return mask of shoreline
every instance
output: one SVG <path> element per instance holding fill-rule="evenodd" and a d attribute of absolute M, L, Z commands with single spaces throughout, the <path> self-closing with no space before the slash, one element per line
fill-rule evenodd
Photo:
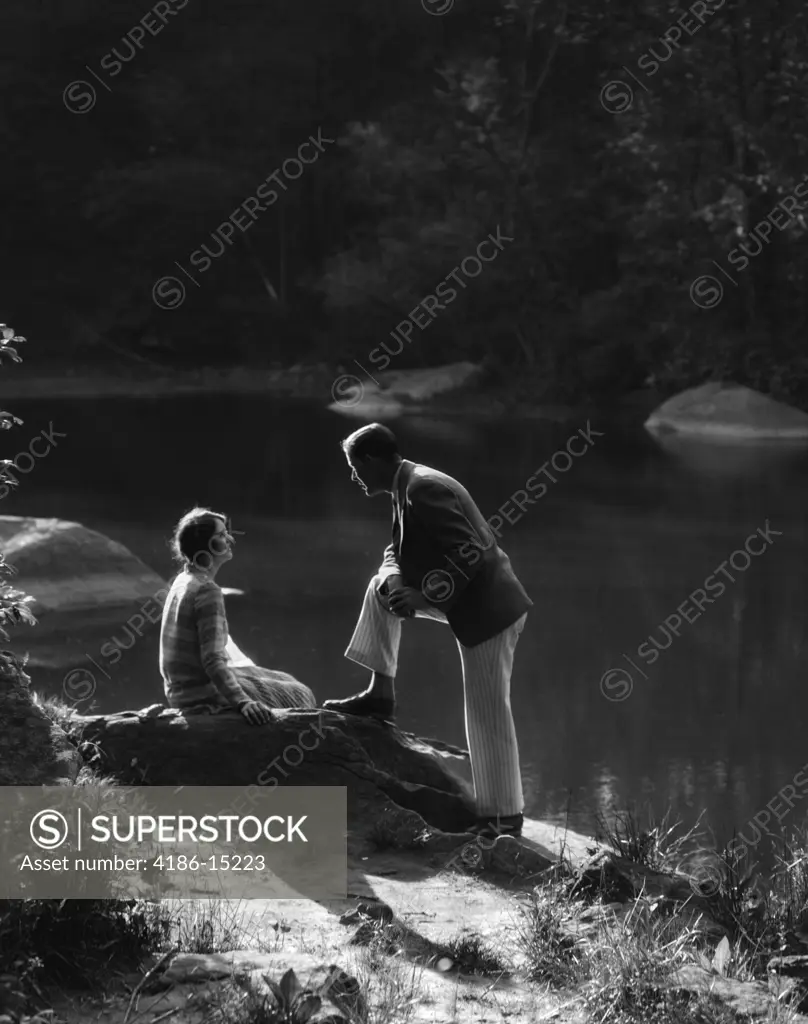
<path fill-rule="evenodd" d="M 0 394 L 4 402 L 56 399 L 157 398 L 198 395 L 261 395 L 289 400 L 320 401 L 324 410 L 334 403 L 332 388 L 341 373 L 322 364 L 285 369 L 249 368 L 177 370 L 173 375 L 134 373 L 123 368 L 100 371 L 67 368 L 61 373 L 51 365 L 42 376 L 36 376 L 30 364 L 25 369 L 16 366 L 0 380 Z M 436 414 L 447 417 L 491 419 L 507 415 L 513 418 L 535 419 L 563 423 L 581 416 L 602 414 L 603 406 L 514 399 L 508 385 L 461 387 L 421 402 L 409 401 L 394 413 Z M 610 415 L 642 422 L 659 403 L 661 396 L 649 390 L 615 399 L 610 408 Z"/>

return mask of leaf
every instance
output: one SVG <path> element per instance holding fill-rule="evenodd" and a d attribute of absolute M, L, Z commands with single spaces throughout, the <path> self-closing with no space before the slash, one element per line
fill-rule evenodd
<path fill-rule="evenodd" d="M 280 1007 L 284 1007 L 284 994 L 279 985 L 266 974 L 262 975 L 263 979 L 269 988 L 276 1001 Z"/>
<path fill-rule="evenodd" d="M 302 990 L 301 986 L 293 969 L 290 968 L 282 977 L 280 983 L 280 989 L 285 999 L 286 1005 L 291 1005 L 295 998 Z"/>
<path fill-rule="evenodd" d="M 322 1005 L 322 1000 L 318 995 L 313 994 L 303 996 L 297 1004 L 294 1019 L 296 1024 L 306 1024 L 315 1013 L 318 1012 Z"/>
<path fill-rule="evenodd" d="M 728 964 L 731 956 L 731 949 L 728 939 L 725 935 L 716 948 L 712 966 L 714 971 L 720 975 L 726 976 Z"/>

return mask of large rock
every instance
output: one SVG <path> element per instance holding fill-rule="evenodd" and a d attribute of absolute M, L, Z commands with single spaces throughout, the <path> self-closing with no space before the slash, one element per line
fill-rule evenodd
<path fill-rule="evenodd" d="M 121 544 L 78 523 L 54 519 L 8 516 L 0 516 L 0 547 L 9 563 L 19 571 L 13 582 L 20 589 L 30 592 L 36 599 L 31 606 L 35 615 L 52 625 L 52 613 L 78 613 L 86 618 L 89 612 L 120 622 L 124 617 L 120 612 L 128 606 L 142 605 L 153 598 L 162 600 L 167 586 L 164 580 Z"/>
<path fill-rule="evenodd" d="M 416 812 L 426 823 L 442 830 L 460 832 L 474 819 L 470 789 L 453 763 L 462 759 L 453 749 L 439 746 L 377 723 L 322 710 L 278 710 L 271 726 L 251 727 L 238 712 L 187 715 L 155 705 L 151 709 L 96 716 L 75 716 L 68 727 L 72 736 L 96 752 L 90 764 L 122 785 L 185 786 L 310 785 L 347 787 L 349 824 L 366 832 L 379 823 L 381 813 L 394 807 Z"/>
<path fill-rule="evenodd" d="M 332 392 L 335 401 L 328 407 L 332 410 L 364 419 L 373 419 L 379 416 L 394 416 L 426 406 L 436 396 L 460 389 L 477 379 L 483 370 L 479 365 L 465 361 L 426 369 L 405 369 L 375 373 L 372 380 L 364 374 L 345 373 L 336 379 Z"/>
<path fill-rule="evenodd" d="M 703 917 L 707 931 L 720 937 L 727 932 L 711 918 L 714 907 L 712 895 L 718 887 L 718 876 L 703 868 L 703 874 L 689 875 L 679 871 L 661 871 L 619 855 L 615 852 L 601 848 L 581 871 L 575 889 L 582 894 L 598 895 L 622 903 L 632 903 L 641 898 L 654 901 L 669 908 L 681 908 L 685 906 Z"/>
<path fill-rule="evenodd" d="M 663 403 L 646 421 L 645 426 L 652 433 L 663 435 L 673 432 L 695 437 L 716 438 L 727 440 L 808 440 L 808 414 L 784 404 L 744 386 L 719 382 L 709 382 L 698 387 L 686 390 Z"/>
<path fill-rule="evenodd" d="M 34 701 L 30 688 L 30 678 L 20 667 L 15 657 L 8 652 L 0 652 L 0 786 L 42 785 L 51 786 L 75 782 L 84 760 L 62 729 L 50 719 Z"/>

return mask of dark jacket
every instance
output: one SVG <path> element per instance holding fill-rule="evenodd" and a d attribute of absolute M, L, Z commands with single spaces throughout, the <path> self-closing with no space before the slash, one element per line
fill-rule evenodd
<path fill-rule="evenodd" d="M 497 635 L 520 618 L 533 604 L 515 575 L 508 557 L 497 544 L 488 524 L 466 489 L 450 476 L 432 468 L 403 460 L 393 496 L 393 519 L 392 542 L 386 550 L 380 573 L 384 577 L 400 573 L 405 585 L 421 590 L 430 604 L 444 612 L 457 639 L 464 647 L 473 647 Z"/>

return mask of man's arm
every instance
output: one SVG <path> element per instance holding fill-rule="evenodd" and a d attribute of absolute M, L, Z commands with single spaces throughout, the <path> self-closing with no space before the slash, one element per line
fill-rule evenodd
<path fill-rule="evenodd" d="M 461 593 L 483 566 L 482 551 L 484 547 L 477 532 L 462 510 L 459 500 L 450 487 L 436 480 L 422 480 L 408 495 L 414 517 L 418 520 L 442 555 L 440 562 L 425 578 L 422 584 L 425 595 L 432 604 L 440 604 Z"/>
<path fill-rule="evenodd" d="M 388 589 L 394 589 L 396 585 L 400 586 L 402 581 L 401 570 L 397 562 L 393 543 L 391 543 L 385 550 L 382 563 L 378 571 L 378 575 L 388 582 Z"/>

